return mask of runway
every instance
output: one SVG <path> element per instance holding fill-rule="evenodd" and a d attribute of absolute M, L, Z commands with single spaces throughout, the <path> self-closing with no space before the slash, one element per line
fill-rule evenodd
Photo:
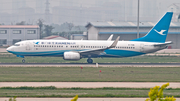
<path fill-rule="evenodd" d="M 144 101 L 147 99 L 145 98 L 80 98 L 76 101 Z M 17 98 L 17 101 L 71 101 L 72 98 Z M 7 100 L 8 101 L 8 98 L 0 98 L 0 101 L 4 101 Z M 180 98 L 176 98 L 176 101 L 180 101 Z"/>
<path fill-rule="evenodd" d="M 18 67 L 16 66 L 25 67 L 53 67 L 51 66 L 56 67 L 81 67 L 79 66 L 88 67 L 98 67 L 96 66 L 101 67 L 180 67 L 180 63 L 100 63 L 96 64 L 96 63 L 91 64 L 85 63 L 0 63 L 1 68 L 3 66 Z"/>
<path fill-rule="evenodd" d="M 163 86 L 161 85 L 168 83 L 166 82 L 0 82 L 0 87 L 19 87 L 23 86 L 34 87 L 53 86 L 57 87 L 58 88 L 97 88 L 109 87 L 128 88 L 151 88 L 155 86 Z M 179 82 L 175 83 L 177 82 L 170 82 L 170 86 L 167 87 L 172 88 L 180 88 L 180 84 Z"/>

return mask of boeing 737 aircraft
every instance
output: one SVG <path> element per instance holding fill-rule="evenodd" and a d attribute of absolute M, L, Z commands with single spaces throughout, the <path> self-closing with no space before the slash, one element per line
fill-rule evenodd
<path fill-rule="evenodd" d="M 151 30 L 143 37 L 136 39 L 128 41 L 119 41 L 119 36 L 115 41 L 111 41 L 111 38 L 105 41 L 95 40 L 30 40 L 18 42 L 14 45 L 8 48 L 7 47 L 7 51 L 16 55 L 19 57 L 23 58 L 22 62 L 25 62 L 24 57 L 27 56 L 56 56 L 63 57 L 65 61 L 66 60 L 79 60 L 83 58 L 88 58 L 87 61 L 89 63 L 93 63 L 93 60 L 90 58 L 105 57 L 127 57 L 136 56 L 149 53 L 155 52 L 166 48 L 168 44 L 170 44 L 173 42 L 165 42 L 166 40 L 173 13 L 171 12 L 167 12 Z"/>

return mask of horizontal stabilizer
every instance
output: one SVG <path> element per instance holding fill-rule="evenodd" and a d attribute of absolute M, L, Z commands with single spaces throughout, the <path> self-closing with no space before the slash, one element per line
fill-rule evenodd
<path fill-rule="evenodd" d="M 162 43 L 154 44 L 154 46 L 164 46 L 169 44 L 173 44 L 173 42 L 171 41 L 167 41 L 169 42 Z"/>

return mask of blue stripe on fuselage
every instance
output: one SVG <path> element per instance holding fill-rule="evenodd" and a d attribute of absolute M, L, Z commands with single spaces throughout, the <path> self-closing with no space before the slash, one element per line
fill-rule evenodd
<path fill-rule="evenodd" d="M 120 50 L 112 49 L 108 49 L 104 51 L 106 54 L 107 55 L 118 56 L 123 57 L 127 57 L 140 55 L 145 54 L 145 53 L 133 51 L 127 50 Z"/>
<path fill-rule="evenodd" d="M 127 50 L 122 50 L 112 49 L 108 49 L 103 52 L 106 53 L 97 57 L 125 57 L 136 56 L 140 55 L 145 54 L 145 53 L 133 51 Z M 21 52 L 10 51 L 8 52 L 12 53 L 16 55 L 25 56 L 63 56 L 64 52 L 73 51 L 71 50 L 59 50 L 57 51 L 51 51 L 37 52 Z M 81 51 L 79 50 L 73 50 L 76 51 Z"/>

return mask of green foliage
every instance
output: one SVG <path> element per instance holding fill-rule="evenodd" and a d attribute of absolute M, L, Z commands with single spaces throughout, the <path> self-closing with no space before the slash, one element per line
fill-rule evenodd
<path fill-rule="evenodd" d="M 69 24 L 73 24 L 71 23 L 66 23 L 68 22 L 61 24 L 62 25 L 56 24 L 51 24 L 55 29 L 54 28 L 53 32 L 66 32 L 79 31 L 86 31 L 88 30 L 84 27 L 86 26 L 75 26 L 70 30 L 72 31 L 69 30 L 68 25 Z"/>
<path fill-rule="evenodd" d="M 78 95 L 77 95 L 70 101 L 77 101 L 78 97 Z"/>
<path fill-rule="evenodd" d="M 55 32 L 51 34 L 53 35 L 57 35 L 63 37 L 68 38 L 68 36 L 71 36 L 73 34 L 83 34 L 83 31 L 73 31 L 69 32 Z"/>
<path fill-rule="evenodd" d="M 25 21 L 21 21 L 21 22 L 15 24 L 18 25 L 25 25 Z"/>
<path fill-rule="evenodd" d="M 149 90 L 149 88 L 116 88 L 110 87 L 96 88 L 58 88 L 54 86 L 50 86 L 40 87 L 31 87 L 24 86 L 20 87 L 1 87 L 0 89 L 13 90 Z M 172 89 L 171 87 L 171 90 L 180 90 L 180 89 L 176 88 L 177 89 Z"/>
<path fill-rule="evenodd" d="M 44 21 L 43 19 L 38 19 L 38 23 L 37 24 L 39 25 L 40 31 L 40 40 L 42 37 L 42 28 L 44 24 L 43 25 Z"/>
<path fill-rule="evenodd" d="M 136 56 L 136 57 L 120 58 L 94 58 L 94 63 L 180 63 L 180 57 L 168 56 L 164 57 L 156 56 Z M 25 57 L 26 59 L 26 63 L 87 63 L 87 59 L 85 58 L 82 59 L 78 61 L 67 61 L 65 60 L 61 57 Z M 3 63 L 22 63 L 22 58 L 19 58 L 15 56 L 17 55 L 9 54 L 0 54 L 0 62 Z"/>
<path fill-rule="evenodd" d="M 0 89 L 14 89 L 27 90 L 37 90 L 42 89 L 51 90 L 58 89 L 54 86 L 50 86 L 42 87 L 29 87 L 25 86 L 23 87 L 1 87 Z"/>
<path fill-rule="evenodd" d="M 85 67 L 83 68 L 83 72 L 80 72 L 80 67 L 59 67 L 57 63 L 57 66 L 47 67 L 36 66 L 22 67 L 1 67 L 0 74 L 0 82 L 180 82 L 179 76 L 180 74 L 180 68 L 174 67 L 153 67 L 149 68 L 139 67 L 138 68 L 134 67 L 125 67 L 121 68 L 113 67 L 109 68 L 109 67 L 102 67 L 97 68 L 91 67 Z M 99 78 L 99 70 L 100 70 L 104 71 L 101 74 L 101 78 Z"/>
<path fill-rule="evenodd" d="M 14 98 L 10 98 L 9 101 L 16 101 L 16 97 L 12 97 Z"/>
<path fill-rule="evenodd" d="M 172 96 L 173 97 L 168 97 L 164 98 L 163 94 L 163 90 L 168 86 L 169 86 L 169 83 L 162 85 L 161 88 L 158 86 L 156 86 L 150 89 L 150 91 L 148 95 L 149 97 L 149 98 L 145 100 L 147 101 L 176 101 L 176 99 Z"/>
<path fill-rule="evenodd" d="M 149 88 L 114 88 L 110 87 L 100 88 L 59 88 L 53 87 L 49 86 L 51 87 L 6 87 L 0 88 L 0 97 L 9 97 L 13 96 L 24 97 L 71 97 L 69 98 L 74 97 L 77 93 L 79 97 L 148 97 L 146 93 L 147 92 L 149 91 Z M 165 93 L 166 96 L 170 96 L 175 95 L 176 97 L 180 97 L 180 89 L 176 88 L 177 89 L 171 88 L 171 90 L 167 90 L 167 88 L 164 93 Z M 173 97 L 167 97 L 169 99 Z"/>
<path fill-rule="evenodd" d="M 44 32 L 46 36 L 51 36 L 52 35 L 52 31 L 54 28 L 55 27 L 48 25 L 43 26 L 45 27 Z"/>

